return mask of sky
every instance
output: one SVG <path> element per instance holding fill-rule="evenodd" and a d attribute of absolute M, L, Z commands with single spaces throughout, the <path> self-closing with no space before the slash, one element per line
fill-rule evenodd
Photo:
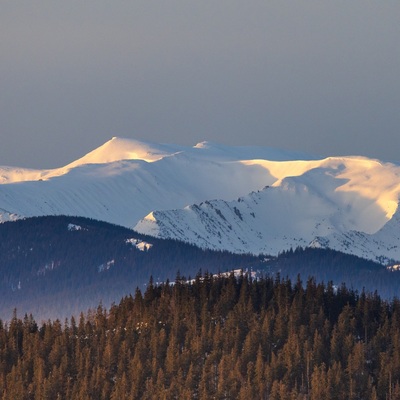
<path fill-rule="evenodd" d="M 359 155 L 400 162 L 400 1 L 250 0 L 170 0 L 166 1 L 44 0 L 2 0 L 0 16 L 0 165 L 40 168 L 51 168 L 65 165 L 101 145 L 114 136 L 157 142 L 193 145 L 204 140 L 231 145 L 255 145 L 300 151 L 321 156 L 338 155 Z"/>

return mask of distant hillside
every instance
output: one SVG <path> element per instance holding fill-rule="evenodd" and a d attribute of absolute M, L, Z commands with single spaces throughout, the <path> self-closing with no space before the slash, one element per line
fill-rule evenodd
<path fill-rule="evenodd" d="M 194 277 L 199 271 L 220 271 L 257 266 L 259 262 L 257 257 L 205 250 L 173 240 L 166 240 L 150 238 L 123 227 L 80 217 L 50 216 L 31 218 L 0 224 L 0 318 L 7 319 L 11 317 L 13 308 L 17 308 L 19 315 L 32 312 L 38 320 L 42 318 L 62 318 L 98 305 L 101 300 L 106 307 L 126 294 L 135 292 L 136 286 L 143 290 L 151 275 L 157 281 L 164 282 L 168 279 L 174 281 L 179 270 L 182 275 Z"/>
<path fill-rule="evenodd" d="M 97 307 L 100 302 L 107 307 L 124 296 L 135 292 L 136 288 L 144 290 L 151 276 L 155 284 L 175 280 L 178 274 L 185 279 L 194 278 L 200 271 L 214 273 L 250 269 L 258 275 L 289 276 L 294 281 L 299 273 L 305 282 L 309 276 L 319 281 L 330 282 L 339 285 L 344 281 L 348 286 L 360 291 L 364 288 L 370 291 L 378 290 L 384 298 L 400 297 L 400 272 L 388 270 L 382 265 L 354 256 L 327 249 L 302 249 L 290 250 L 275 257 L 264 255 L 258 256 L 200 249 L 196 246 L 174 240 L 168 240 L 145 236 L 127 228 L 81 217 L 49 216 L 31 218 L 0 224 L 0 319 L 9 319 L 15 307 L 19 315 L 32 313 L 37 320 L 68 317 L 72 314 L 77 315 L 91 307 Z"/>
<path fill-rule="evenodd" d="M 378 292 L 384 299 L 400 298 L 400 271 L 388 268 L 378 263 L 355 256 L 329 249 L 301 248 L 284 252 L 277 257 L 273 257 L 266 262 L 263 267 L 266 273 L 274 275 L 280 274 L 282 278 L 289 277 L 292 281 L 296 281 L 299 275 L 305 280 L 312 278 L 319 282 L 323 282 L 327 283 L 332 281 L 336 287 L 340 287 L 344 283 L 349 287 L 360 292 L 364 289 L 370 292 Z"/>

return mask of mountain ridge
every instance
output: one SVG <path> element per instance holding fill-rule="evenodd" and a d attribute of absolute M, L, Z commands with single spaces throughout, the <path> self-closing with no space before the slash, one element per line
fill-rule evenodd
<path fill-rule="evenodd" d="M 65 166 L 51 170 L 33 170 L 0 166 L 0 221 L 43 215 L 78 215 L 138 229 L 142 233 L 168 238 L 169 237 L 221 250 L 258 253 L 262 252 L 275 253 L 299 245 L 327 246 L 374 260 L 399 260 L 400 225 L 397 216 L 400 191 L 400 165 L 360 156 L 332 157 L 321 158 L 264 147 L 248 146 L 236 147 L 201 141 L 193 147 L 149 142 L 114 137 L 103 145 Z"/>

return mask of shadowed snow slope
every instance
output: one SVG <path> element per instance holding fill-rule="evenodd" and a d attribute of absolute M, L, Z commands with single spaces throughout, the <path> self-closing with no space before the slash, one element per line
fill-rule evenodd
<path fill-rule="evenodd" d="M 225 249 L 237 252 L 276 253 L 291 247 L 308 245 L 333 248 L 373 259 L 400 259 L 399 244 L 400 232 L 398 207 L 400 188 L 400 166 L 362 157 L 331 157 L 323 159 L 263 147 L 235 147 L 203 142 L 191 147 L 151 143 L 128 139 L 113 138 L 108 142 L 67 166 L 51 170 L 31 170 L 0 166 L 0 221 L 30 216 L 63 214 L 89 217 L 134 228 L 141 232 L 161 237 L 179 239 L 215 249 Z"/>

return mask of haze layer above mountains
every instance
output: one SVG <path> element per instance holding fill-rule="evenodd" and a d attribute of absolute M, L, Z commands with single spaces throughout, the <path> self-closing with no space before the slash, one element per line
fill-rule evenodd
<path fill-rule="evenodd" d="M 400 213 L 398 207 L 400 188 L 400 166 L 364 157 L 331 157 L 324 159 L 262 147 L 230 147 L 207 142 L 200 143 L 193 147 L 142 142 L 114 137 L 102 146 L 64 167 L 50 170 L 34 170 L 0 166 L 0 220 L 4 221 L 33 216 L 50 215 L 73 215 L 93 218 L 136 229 L 140 232 L 164 238 L 174 238 L 209 248 L 243 252 L 276 254 L 284 250 L 299 246 L 327 247 L 383 262 L 400 260 Z"/>

